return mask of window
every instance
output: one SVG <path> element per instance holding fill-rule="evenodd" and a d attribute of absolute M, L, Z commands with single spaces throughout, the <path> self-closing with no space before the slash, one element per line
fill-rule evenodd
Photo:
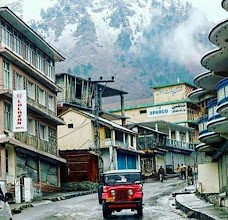
<path fill-rule="evenodd" d="M 111 129 L 107 128 L 105 128 L 105 138 L 107 139 L 111 138 Z"/>
<path fill-rule="evenodd" d="M 8 62 L 4 60 L 3 63 L 4 77 L 4 89 L 9 89 L 11 88 L 10 83 L 10 66 L 9 62 Z"/>
<path fill-rule="evenodd" d="M 55 81 L 54 69 L 54 65 L 52 60 L 50 59 L 48 59 L 47 62 L 47 74 L 48 78 L 49 78 L 53 81 Z"/>
<path fill-rule="evenodd" d="M 37 58 L 37 69 L 41 71 L 42 72 L 44 72 L 44 56 L 42 52 L 40 51 L 38 51 Z"/>
<path fill-rule="evenodd" d="M 41 89 L 39 89 L 38 100 L 39 104 L 43 105 L 44 107 L 46 104 L 45 95 L 45 91 Z"/>
<path fill-rule="evenodd" d="M 28 132 L 29 134 L 34 136 L 35 134 L 35 120 L 31 118 L 28 118 Z"/>
<path fill-rule="evenodd" d="M 54 112 L 55 112 L 55 100 L 53 96 L 48 96 L 48 109 Z"/>
<path fill-rule="evenodd" d="M 50 127 L 48 129 L 49 136 L 48 134 L 48 141 L 52 143 L 56 143 L 57 141 L 57 131 L 54 129 Z"/>
<path fill-rule="evenodd" d="M 73 123 L 69 123 L 71 124 L 68 124 L 68 128 L 73 128 Z"/>
<path fill-rule="evenodd" d="M 39 127 L 40 129 L 39 128 L 40 139 L 44 140 L 48 140 L 48 130 L 47 126 L 46 126 L 42 124 L 41 123 Z"/>
<path fill-rule="evenodd" d="M 23 77 L 20 75 L 16 73 L 15 74 L 15 89 L 18 90 L 23 90 L 24 89 L 23 82 Z"/>
<path fill-rule="evenodd" d="M 148 112 L 147 111 L 146 109 L 144 110 L 140 110 L 140 114 L 144 114 Z"/>
<path fill-rule="evenodd" d="M 28 97 L 34 100 L 35 100 L 35 84 L 34 84 L 30 82 L 28 82 L 27 85 L 27 90 L 28 92 L 27 93 Z"/>
<path fill-rule="evenodd" d="M 6 101 L 4 105 L 5 107 L 4 111 L 5 119 L 5 125 L 4 125 L 6 130 L 7 130 L 11 131 L 12 129 L 12 115 L 11 108 L 11 104 L 7 102 Z"/>
<path fill-rule="evenodd" d="M 15 30 L 14 33 L 13 44 L 14 42 L 13 47 L 14 52 L 18 53 L 17 54 L 22 56 L 22 44 L 21 37 Z"/>
<path fill-rule="evenodd" d="M 11 30 L 10 26 L 5 23 L 6 22 L 1 21 L 2 31 L 2 43 L 6 46 L 11 47 Z"/>
<path fill-rule="evenodd" d="M 25 53 L 25 58 L 30 64 L 34 65 L 34 51 L 35 51 L 34 47 L 30 42 L 26 42 Z"/>

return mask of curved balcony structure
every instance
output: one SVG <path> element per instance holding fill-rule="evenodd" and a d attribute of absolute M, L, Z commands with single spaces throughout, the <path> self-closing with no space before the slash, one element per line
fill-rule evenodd
<path fill-rule="evenodd" d="M 208 106 L 208 118 L 207 127 L 209 131 L 211 131 L 222 134 L 223 133 L 227 133 L 228 122 L 228 118 L 221 116 L 217 111 L 217 99 L 212 99 L 214 100 L 209 101 Z"/>
<path fill-rule="evenodd" d="M 204 100 L 214 98 L 216 95 L 216 93 L 207 92 L 203 89 L 201 88 L 199 88 L 194 90 L 188 94 L 188 97 L 192 102 L 197 103 L 198 103 Z"/>
<path fill-rule="evenodd" d="M 224 20 L 214 27 L 211 31 L 209 35 L 209 39 L 215 46 L 220 47 L 209 52 L 205 55 L 203 57 L 201 60 L 201 64 L 207 69 L 215 72 L 216 75 L 223 76 L 228 76 L 228 66 L 227 62 L 228 54 L 227 50 L 228 46 L 228 39 L 227 35 L 228 25 L 228 20 Z M 222 2 L 222 5 L 226 10 L 227 6 L 227 0 Z"/>
<path fill-rule="evenodd" d="M 199 140 L 204 143 L 208 145 L 218 143 L 222 141 L 223 139 L 224 138 L 219 135 L 221 134 L 211 131 L 210 132 L 207 128 L 208 119 L 208 115 L 206 115 L 202 116 L 198 121 L 199 131 Z"/>
<path fill-rule="evenodd" d="M 223 8 L 227 11 L 228 11 L 228 0 L 223 0 L 222 3 L 221 3 Z"/>
<path fill-rule="evenodd" d="M 213 74 L 215 73 L 211 71 L 209 72 L 205 72 L 196 76 L 194 79 L 194 84 L 201 88 L 203 88 L 205 92 L 215 92 L 216 90 L 216 85 L 219 81 L 223 79 L 223 77 Z"/>
<path fill-rule="evenodd" d="M 221 48 L 227 48 L 228 44 L 227 46 L 227 36 L 228 24 L 228 20 L 225 20 L 221 22 L 214 27 L 209 34 L 209 40 L 215 45 Z"/>
<path fill-rule="evenodd" d="M 217 112 L 222 116 L 228 118 L 228 78 L 226 78 L 217 83 L 216 87 L 217 93 Z"/>
<path fill-rule="evenodd" d="M 210 145 L 203 143 L 199 143 L 201 144 L 196 145 L 196 151 L 207 152 L 213 152 L 214 150 L 214 148 Z"/>
<path fill-rule="evenodd" d="M 228 64 L 227 62 L 228 58 L 228 54 L 226 50 L 219 48 L 221 49 L 216 49 L 209 52 L 205 55 L 203 57 L 201 60 L 201 65 L 207 69 L 211 71 L 214 71 L 215 74 L 219 76 L 226 77 L 228 76 Z"/>

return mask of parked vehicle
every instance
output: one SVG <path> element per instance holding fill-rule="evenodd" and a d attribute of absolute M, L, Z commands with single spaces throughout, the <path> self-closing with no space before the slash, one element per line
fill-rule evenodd
<path fill-rule="evenodd" d="M 137 211 L 139 217 L 143 217 L 143 185 L 141 172 L 139 170 L 131 169 L 125 170 L 114 170 L 103 173 L 103 185 L 100 186 L 98 190 L 98 199 L 100 204 L 102 204 L 103 216 L 104 218 L 108 218 L 114 211 L 119 212 L 124 209 L 129 209 L 132 211 Z"/>
<path fill-rule="evenodd" d="M 13 218 L 11 210 L 9 205 L 7 201 L 7 196 L 4 195 L 2 190 L 0 186 L 0 220 L 12 220 Z"/>

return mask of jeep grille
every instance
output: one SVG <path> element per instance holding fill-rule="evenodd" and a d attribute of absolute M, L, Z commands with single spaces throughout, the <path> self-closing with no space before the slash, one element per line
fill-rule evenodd
<path fill-rule="evenodd" d="M 123 201 L 128 200 L 128 190 L 122 189 L 118 189 L 116 192 L 116 201 Z"/>

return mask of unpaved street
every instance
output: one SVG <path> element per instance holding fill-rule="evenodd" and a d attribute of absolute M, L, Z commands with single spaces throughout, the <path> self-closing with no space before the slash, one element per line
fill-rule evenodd
<path fill-rule="evenodd" d="M 102 211 L 102 206 L 98 204 L 97 194 L 91 194 L 89 195 L 77 197 L 70 199 L 65 200 L 46 204 L 24 210 L 19 214 L 14 215 L 14 220 L 81 220 L 103 220 Z M 187 219 L 186 214 L 175 208 L 175 198 L 170 194 L 173 192 L 177 192 L 184 189 L 187 185 L 184 181 L 177 179 L 169 179 L 162 183 L 159 182 L 147 183 L 144 184 L 144 215 L 142 219 L 147 220 L 178 220 Z M 130 220 L 138 218 L 136 213 L 132 212 L 129 210 L 125 210 L 118 213 L 113 213 L 110 219 L 119 219 L 117 220 L 125 219 Z"/>

